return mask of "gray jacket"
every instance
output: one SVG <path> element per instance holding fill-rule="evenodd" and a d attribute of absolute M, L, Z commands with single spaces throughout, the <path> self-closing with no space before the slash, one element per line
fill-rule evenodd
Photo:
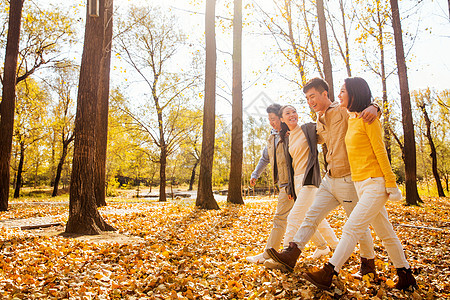
<path fill-rule="evenodd" d="M 306 123 L 301 126 L 301 128 L 304 133 L 308 143 L 309 149 L 308 159 L 304 177 L 303 181 L 303 185 L 313 185 L 319 187 L 321 180 L 320 167 L 318 159 L 317 140 L 316 123 L 309 122 L 311 123 Z"/>

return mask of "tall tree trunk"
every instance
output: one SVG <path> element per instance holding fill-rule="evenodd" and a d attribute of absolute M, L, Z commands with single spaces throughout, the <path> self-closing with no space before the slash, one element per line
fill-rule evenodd
<path fill-rule="evenodd" d="M 349 49 L 348 34 L 346 26 L 346 20 L 344 7 L 343 2 L 342 0 L 339 0 L 340 7 L 342 19 L 343 33 L 344 33 L 345 51 L 344 60 L 346 67 L 347 72 L 347 76 L 350 77 L 352 76 L 351 69 L 350 60 Z"/>
<path fill-rule="evenodd" d="M 234 0 L 233 34 L 233 58 L 232 111 L 232 130 L 231 153 L 231 160 L 227 202 L 237 204 L 244 204 L 242 196 L 242 173 L 243 151 L 243 132 L 242 87 L 242 0 Z"/>
<path fill-rule="evenodd" d="M 192 169 L 191 176 L 190 178 L 188 191 L 192 191 L 193 189 L 193 187 L 195 180 L 196 169 L 199 161 L 197 160 L 194 164 L 193 168 Z"/>
<path fill-rule="evenodd" d="M 69 145 L 72 140 L 72 138 L 68 139 L 70 140 L 64 141 L 63 140 L 63 145 L 62 152 L 57 168 L 55 176 L 53 189 L 52 196 L 53 197 L 57 196 L 59 183 L 66 156 L 67 156 L 68 148 Z"/>
<path fill-rule="evenodd" d="M 389 161 L 391 161 L 391 139 L 389 127 L 389 119 L 390 115 L 389 108 L 387 93 L 387 84 L 385 66 L 385 55 L 383 39 L 383 25 L 380 14 L 380 10 L 378 6 L 377 12 L 378 24 L 378 31 L 379 35 L 378 42 L 380 50 L 380 62 L 382 89 L 383 118 L 384 140 L 385 146 L 387 153 Z M 376 4 L 379 6 L 379 3 Z"/>
<path fill-rule="evenodd" d="M 414 127 L 412 115 L 406 65 L 402 37 L 401 23 L 398 5 L 398 0 L 390 0 L 392 15 L 392 19 L 396 52 L 396 56 L 400 89 L 402 112 L 402 120 L 404 135 L 404 144 L 406 188 L 406 201 L 408 205 L 417 205 L 421 200 L 418 193 L 416 179 L 416 154 L 414 132 Z"/>
<path fill-rule="evenodd" d="M 165 141 L 163 140 L 161 145 L 160 152 L 160 179 L 159 198 L 159 202 L 163 202 L 167 201 L 166 188 L 166 179 L 167 155 L 167 151 Z"/>
<path fill-rule="evenodd" d="M 322 59 L 323 61 L 323 66 L 325 78 L 329 86 L 329 90 L 328 94 L 331 101 L 334 102 L 334 91 L 333 84 L 332 67 L 329 49 L 327 31 L 326 25 L 326 21 L 324 9 L 324 5 L 323 0 L 316 0 L 316 4 L 318 19 L 320 39 Z"/>
<path fill-rule="evenodd" d="M 425 102 L 423 102 L 419 107 L 422 111 L 425 121 L 427 130 L 426 132 L 426 136 L 428 140 L 431 152 L 430 155 L 432 159 L 432 171 L 434 178 L 435 179 L 439 197 L 445 197 L 445 195 L 440 178 L 437 165 L 437 154 L 435 145 L 432 137 L 431 130 L 431 122 L 428 115 L 428 112 L 426 111 Z"/>
<path fill-rule="evenodd" d="M 103 49 L 105 0 L 100 0 L 100 17 L 90 17 L 86 11 L 86 23 L 84 45 L 80 73 L 78 94 L 77 101 L 77 110 L 75 124 L 75 135 L 73 161 L 70 189 L 69 217 L 66 227 L 65 233 L 88 234 L 98 234 L 102 231 L 110 231 L 116 229 L 106 223 L 99 213 L 97 208 L 95 196 L 95 167 L 96 145 L 95 128 L 97 119 L 99 77 Z"/>
<path fill-rule="evenodd" d="M 22 9 L 24 0 L 10 0 L 8 29 L 3 79 L 2 100 L 0 106 L 0 195 L 0 211 L 7 211 L 8 207 L 10 172 L 10 165 L 12 146 L 13 129 L 14 125 L 15 99 L 16 73 L 19 48 L 20 32 Z"/>
<path fill-rule="evenodd" d="M 98 93 L 98 106 L 97 123 L 95 137 L 96 135 L 95 178 L 95 193 L 96 203 L 98 207 L 106 205 L 106 162 L 108 127 L 109 88 L 110 73 L 111 50 L 113 27 L 113 0 L 105 0 L 105 11 L 103 20 L 99 20 L 104 22 L 104 32 L 102 57 L 100 64 L 100 75 Z"/>
<path fill-rule="evenodd" d="M 22 182 L 22 177 L 24 161 L 25 151 L 25 147 L 23 142 L 21 142 L 20 145 L 20 152 L 19 161 L 16 179 L 15 186 L 14 196 L 13 197 L 17 199 L 18 198 L 20 197 L 20 189 L 23 183 Z"/>
<path fill-rule="evenodd" d="M 289 34 L 289 38 L 292 48 L 293 49 L 296 61 L 298 70 L 299 70 L 302 81 L 303 86 L 306 82 L 306 75 L 303 64 L 305 64 L 304 63 L 300 54 L 300 51 L 295 41 L 293 30 L 292 21 L 291 4 L 291 0 L 285 0 L 285 8 L 286 18 L 288 25 Z"/>
<path fill-rule="evenodd" d="M 216 52 L 215 29 L 215 0 L 206 0 L 205 27 L 206 51 L 205 84 L 205 92 L 203 116 L 203 130 L 202 149 L 200 161 L 200 169 L 198 191 L 196 202 L 196 206 L 203 209 L 220 209 L 213 195 L 212 188 L 212 171 L 214 154 L 215 132 L 215 97 L 216 75 Z"/>

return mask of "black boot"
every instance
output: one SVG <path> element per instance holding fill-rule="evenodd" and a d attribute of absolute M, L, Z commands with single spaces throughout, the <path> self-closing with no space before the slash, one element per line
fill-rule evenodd
<path fill-rule="evenodd" d="M 290 242 L 288 247 L 282 250 L 281 252 L 277 252 L 274 248 L 267 249 L 266 251 L 271 258 L 275 261 L 285 266 L 288 271 L 291 272 L 293 271 L 296 264 L 297 260 L 301 253 L 301 250 L 298 248 L 296 243 L 292 242 Z"/>
<path fill-rule="evenodd" d="M 315 272 L 305 272 L 303 275 L 304 278 L 313 284 L 317 287 L 322 289 L 329 290 L 331 286 L 333 276 L 339 274 L 334 270 L 334 266 L 330 263 L 326 263 L 323 268 Z"/>
<path fill-rule="evenodd" d="M 394 287 L 397 289 L 402 290 L 407 290 L 411 288 L 409 287 L 416 287 L 417 285 L 416 281 L 412 273 L 412 272 L 411 268 L 405 269 L 407 268 L 397 268 L 398 281 L 397 282 Z"/>
<path fill-rule="evenodd" d="M 356 273 L 351 275 L 355 278 L 361 280 L 364 275 L 370 274 L 372 273 L 375 279 L 376 275 L 375 264 L 375 260 L 373 259 L 369 259 L 361 257 L 361 263 L 359 271 Z"/>

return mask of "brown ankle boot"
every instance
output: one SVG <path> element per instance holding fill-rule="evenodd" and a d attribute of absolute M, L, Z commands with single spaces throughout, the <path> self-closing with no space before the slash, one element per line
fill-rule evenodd
<path fill-rule="evenodd" d="M 403 268 L 397 268 L 398 281 L 397 282 L 394 287 L 397 289 L 402 290 L 407 290 L 411 287 L 416 287 L 417 285 L 416 281 L 412 273 L 412 271 L 410 267 L 409 269 Z"/>
<path fill-rule="evenodd" d="M 376 275 L 375 264 L 375 260 L 373 259 L 369 259 L 361 257 L 361 263 L 359 271 L 356 273 L 351 275 L 356 279 L 357 279 L 361 280 L 364 275 L 373 273 L 375 279 Z"/>
<path fill-rule="evenodd" d="M 296 243 L 292 242 L 290 242 L 288 247 L 282 250 L 281 252 L 277 252 L 274 248 L 267 249 L 266 251 L 271 258 L 275 261 L 284 265 L 289 272 L 293 271 L 298 258 L 301 254 L 301 250 L 298 248 Z"/>
<path fill-rule="evenodd" d="M 315 285 L 316 287 L 327 290 L 330 289 L 332 283 L 332 279 L 334 275 L 337 275 L 337 273 L 334 269 L 333 265 L 329 263 L 326 263 L 323 268 L 315 272 L 304 272 L 303 277 L 308 281 Z"/>

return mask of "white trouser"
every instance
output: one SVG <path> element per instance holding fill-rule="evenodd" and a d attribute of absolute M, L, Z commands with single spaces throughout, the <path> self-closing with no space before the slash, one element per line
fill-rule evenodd
<path fill-rule="evenodd" d="M 340 205 L 342 205 L 348 217 L 358 202 L 358 198 L 355 187 L 350 175 L 339 178 L 333 178 L 326 174 L 317 192 L 313 203 L 307 212 L 304 220 L 300 228 L 295 235 L 293 241 L 296 242 L 300 250 L 303 250 L 307 243 L 311 238 L 322 220 L 334 209 Z M 375 256 L 372 237 L 369 229 L 367 227 L 366 229 L 359 239 L 360 245 L 360 256 L 369 259 L 373 259 Z"/>
<path fill-rule="evenodd" d="M 285 233 L 287 224 L 287 219 L 290 211 L 294 204 L 294 199 L 290 200 L 286 192 L 286 188 L 282 187 L 279 192 L 278 201 L 276 209 L 273 220 L 273 227 L 268 239 L 266 246 L 266 249 L 270 248 L 279 249 Z"/>
<path fill-rule="evenodd" d="M 397 268 L 409 268 L 402 246 L 388 219 L 388 215 L 384 206 L 388 198 L 385 187 L 385 181 L 383 177 L 377 177 L 375 178 L 369 178 L 363 181 L 355 182 L 355 186 L 359 197 L 359 201 L 349 217 L 343 228 L 342 237 L 332 257 L 329 262 L 335 266 L 335 270 L 339 271 L 352 253 L 358 240 L 368 228 L 370 224 L 383 243 L 393 264 Z"/>
<path fill-rule="evenodd" d="M 286 234 L 284 239 L 283 246 L 286 247 L 293 241 L 295 233 L 297 232 L 303 221 L 307 212 L 314 200 L 318 188 L 312 185 L 303 186 L 303 182 L 304 174 L 301 174 L 294 177 L 295 190 L 297 198 L 291 210 L 287 219 L 287 225 Z M 317 229 L 311 238 L 311 240 L 318 248 L 322 249 L 326 247 L 327 243 L 334 249 L 337 245 L 339 241 L 326 219 L 323 219 L 319 224 Z"/>

